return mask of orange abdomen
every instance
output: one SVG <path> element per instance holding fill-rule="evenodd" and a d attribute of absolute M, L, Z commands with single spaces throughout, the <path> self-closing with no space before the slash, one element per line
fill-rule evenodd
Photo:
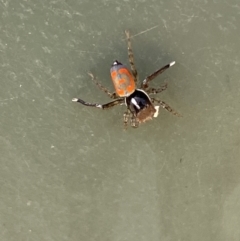
<path fill-rule="evenodd" d="M 135 90 L 136 89 L 135 84 L 134 78 L 129 70 L 123 65 L 120 62 L 116 61 L 115 61 L 112 66 L 110 70 L 111 76 L 117 95 L 121 97 L 126 97 L 132 94 Z"/>

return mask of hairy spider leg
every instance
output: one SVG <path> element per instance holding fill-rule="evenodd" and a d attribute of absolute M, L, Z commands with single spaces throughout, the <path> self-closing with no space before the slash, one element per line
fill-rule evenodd
<path fill-rule="evenodd" d="M 151 99 L 153 103 L 158 103 L 161 107 L 165 109 L 174 115 L 180 117 L 182 117 L 182 115 L 177 112 L 173 109 L 166 103 L 163 101 L 153 98 L 151 98 Z"/>
<path fill-rule="evenodd" d="M 130 116 L 131 116 L 130 122 L 131 126 L 136 128 L 140 125 L 139 124 L 136 118 L 136 117 L 133 112 L 132 113 L 130 109 L 127 109 L 126 113 L 125 111 L 123 117 L 124 122 L 124 126 L 126 130 L 128 123 Z"/>
<path fill-rule="evenodd" d="M 102 104 L 89 103 L 84 101 L 84 100 L 76 98 L 73 98 L 72 100 L 73 102 L 77 102 L 82 104 L 86 106 L 99 108 L 102 109 L 107 109 L 113 107 L 117 105 L 120 105 L 124 103 L 124 98 L 119 98 L 115 100 L 105 104 L 101 105 Z"/>
<path fill-rule="evenodd" d="M 135 115 L 132 115 L 131 120 L 131 126 L 135 128 L 139 127 L 139 123 Z"/>
<path fill-rule="evenodd" d="M 117 98 L 117 96 L 115 92 L 111 93 L 107 88 L 100 84 L 92 73 L 88 73 L 89 75 L 95 83 L 99 88 L 101 90 L 107 94 L 110 98 L 115 99 Z"/>
<path fill-rule="evenodd" d="M 130 35 L 130 33 L 127 29 L 125 32 L 127 38 L 128 52 L 129 63 L 130 63 L 132 73 L 134 77 L 135 83 L 137 83 L 138 79 L 138 75 L 137 71 L 135 67 L 134 60 L 133 52 L 131 44 Z"/>
<path fill-rule="evenodd" d="M 155 78 L 160 74 L 164 72 L 167 69 L 171 67 L 175 64 L 175 61 L 172 62 L 157 70 L 152 74 L 148 76 L 142 81 L 141 88 L 144 89 L 148 88 L 148 82 L 149 82 Z"/>
<path fill-rule="evenodd" d="M 167 83 L 165 84 L 159 88 L 155 89 L 157 88 L 150 88 L 145 91 L 149 94 L 156 94 L 161 92 L 167 89 Z"/>
<path fill-rule="evenodd" d="M 124 112 L 123 117 L 124 127 L 126 130 L 128 123 L 129 118 L 131 114 L 131 113 L 129 109 L 126 109 L 128 110 Z"/>

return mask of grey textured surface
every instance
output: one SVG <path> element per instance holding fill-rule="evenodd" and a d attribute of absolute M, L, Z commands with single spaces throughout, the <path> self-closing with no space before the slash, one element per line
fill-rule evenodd
<path fill-rule="evenodd" d="M 240 75 L 239 34 L 240 30 L 239 1 L 231 0 L 218 2 L 206 1 L 106 1 L 58 0 L 54 1 L 0 0 L 1 19 L 0 24 L 0 111 L 1 115 L 0 126 L 0 241 L 50 240 L 135 241 L 147 240 L 156 241 L 211 241 L 240 240 L 240 165 L 240 134 L 239 99 Z M 132 42 L 136 63 L 141 79 L 161 66 L 175 60 L 176 65 L 154 81 L 152 86 L 159 86 L 167 80 L 169 88 L 158 96 L 182 114 L 184 118 L 176 118 L 162 109 L 157 119 L 134 129 L 123 130 L 122 117 L 125 107 L 120 106 L 108 111 L 88 108 L 71 102 L 73 97 L 80 97 L 88 101 L 103 103 L 108 102 L 108 97 L 95 87 L 86 72 L 92 71 L 106 87 L 112 88 L 109 72 L 110 65 L 115 59 L 128 64 L 124 30 L 129 28 L 133 36 Z"/>

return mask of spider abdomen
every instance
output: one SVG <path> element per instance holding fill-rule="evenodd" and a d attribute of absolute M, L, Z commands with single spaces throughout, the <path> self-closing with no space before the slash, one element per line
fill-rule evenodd
<path fill-rule="evenodd" d="M 133 75 L 131 73 L 126 66 L 117 61 L 115 61 L 112 66 L 110 70 L 111 76 L 117 95 L 121 97 L 126 97 L 132 94 L 135 90 L 135 83 Z"/>

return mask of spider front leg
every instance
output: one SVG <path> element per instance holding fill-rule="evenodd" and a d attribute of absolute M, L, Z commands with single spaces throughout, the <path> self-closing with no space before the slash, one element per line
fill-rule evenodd
<path fill-rule="evenodd" d="M 124 113 L 123 117 L 124 121 L 124 128 L 126 129 L 128 124 L 129 118 L 131 115 L 131 119 L 130 121 L 131 127 L 137 128 L 139 125 L 139 123 L 135 115 L 133 115 L 135 114 L 131 112 L 130 109 L 126 109 L 128 110 Z"/>
<path fill-rule="evenodd" d="M 132 115 L 131 120 L 131 126 L 135 128 L 138 128 L 139 126 L 139 122 L 135 115 Z"/>
<path fill-rule="evenodd" d="M 127 29 L 125 32 L 127 38 L 128 50 L 128 55 L 129 61 L 131 68 L 132 73 L 134 77 L 136 84 L 138 79 L 138 74 L 136 68 L 135 69 L 134 59 L 133 52 L 131 44 L 130 35 L 130 33 Z"/>
<path fill-rule="evenodd" d="M 148 88 L 148 83 L 155 78 L 160 74 L 164 72 L 167 69 L 171 67 L 175 64 L 175 61 L 172 62 L 157 70 L 155 72 L 144 79 L 141 85 L 141 88 L 144 89 Z"/>
<path fill-rule="evenodd" d="M 166 103 L 163 101 L 153 98 L 151 98 L 151 99 L 153 103 L 157 103 L 163 108 L 170 112 L 174 115 L 179 116 L 177 117 L 182 117 L 182 115 L 177 112 L 173 109 Z"/>
<path fill-rule="evenodd" d="M 120 105 L 124 103 L 124 98 L 120 98 L 108 103 L 102 105 L 100 104 L 89 103 L 84 101 L 84 100 L 76 98 L 73 98 L 72 100 L 73 102 L 77 102 L 82 104 L 86 106 L 99 108 L 103 109 L 107 109 L 113 107 L 117 105 Z"/>
<path fill-rule="evenodd" d="M 167 82 L 165 85 L 161 86 L 161 87 L 156 89 L 154 88 L 150 88 L 145 91 L 149 94 L 156 94 L 161 92 L 167 89 Z"/>
<path fill-rule="evenodd" d="M 126 112 L 124 112 L 123 117 L 124 127 L 126 130 L 128 123 L 129 117 L 131 113 L 130 112 L 128 108 Z"/>
<path fill-rule="evenodd" d="M 88 73 L 89 75 L 95 83 L 99 88 L 101 90 L 107 94 L 110 98 L 115 99 L 117 98 L 117 96 L 115 92 L 113 93 L 112 93 L 106 88 L 100 84 L 92 73 Z"/>

